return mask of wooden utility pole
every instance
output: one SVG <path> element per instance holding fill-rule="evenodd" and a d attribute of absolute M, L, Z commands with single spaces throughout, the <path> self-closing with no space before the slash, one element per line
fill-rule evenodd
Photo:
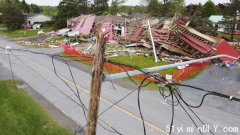
<path fill-rule="evenodd" d="M 105 51 L 105 44 L 104 33 L 100 30 L 98 33 L 97 43 L 93 65 L 92 77 L 91 86 L 90 97 L 88 113 L 88 124 L 87 128 L 86 133 L 85 135 L 96 135 L 96 130 L 98 114 L 99 105 L 101 89 L 102 82 L 103 76 L 104 57 Z"/>

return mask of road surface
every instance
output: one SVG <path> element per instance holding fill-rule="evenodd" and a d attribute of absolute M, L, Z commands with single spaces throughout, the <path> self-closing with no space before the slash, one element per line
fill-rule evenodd
<path fill-rule="evenodd" d="M 54 64 L 59 77 L 55 75 L 51 56 L 36 54 L 26 51 L 19 51 L 24 49 L 39 52 L 50 54 L 54 54 L 63 51 L 61 48 L 28 48 L 17 44 L 4 38 L 0 38 L 0 47 L 10 46 L 15 49 L 20 49 L 20 50 L 11 52 L 10 59 L 14 75 L 23 80 L 30 86 L 66 115 L 69 117 L 82 127 L 86 125 L 83 109 L 75 103 L 81 104 L 80 103 L 75 94 L 69 89 L 68 84 L 76 93 L 76 89 L 68 67 L 63 61 L 54 60 Z M 97 129 L 97 135 L 109 135 L 118 134 L 113 129 L 124 135 L 144 135 L 142 121 L 139 112 L 137 101 L 137 91 L 135 91 L 125 99 L 107 111 L 99 117 L 99 123 Z M 169 133 L 166 130 L 171 121 L 171 107 L 163 100 L 158 91 L 148 90 L 145 88 L 140 95 L 141 106 L 146 128 L 146 133 L 149 135 L 165 135 Z M 240 116 L 235 113 L 230 113 L 220 109 L 204 104 L 202 107 L 194 110 L 201 119 L 215 134 L 222 135 L 236 135 L 240 134 Z M 119 85 L 118 79 L 115 84 L 113 81 L 115 89 L 114 90 L 112 82 L 103 82 L 102 89 L 99 114 L 132 91 L 137 88 L 126 84 L 125 86 Z M 189 117 L 180 106 L 176 106 L 175 109 L 173 135 L 178 134 L 182 135 L 191 134 L 200 134 Z M 89 93 L 91 77 L 89 73 L 74 66 L 70 66 L 75 82 L 76 82 L 80 97 L 84 105 L 88 108 Z M 10 69 L 8 55 L 5 55 L 6 50 L 0 48 L 0 63 L 6 68 Z M 200 128 L 204 126 L 192 114 L 190 114 L 196 122 Z M 204 127 L 203 134 L 210 134 L 206 127 Z M 198 104 L 200 101 L 190 100 L 189 102 L 193 104 Z M 215 133 L 214 127 L 217 129 Z"/>

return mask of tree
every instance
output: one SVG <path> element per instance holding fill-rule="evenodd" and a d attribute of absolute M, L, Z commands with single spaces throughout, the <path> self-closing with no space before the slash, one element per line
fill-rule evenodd
<path fill-rule="evenodd" d="M 237 24 L 239 24 L 239 20 L 236 18 L 239 18 L 240 4 L 240 0 L 230 0 L 230 3 L 226 4 L 226 5 L 224 9 L 224 15 L 225 21 L 222 23 L 226 24 L 227 29 L 226 30 L 230 32 L 231 32 L 231 40 L 233 40 L 233 36 L 235 32 L 236 23 Z"/>
<path fill-rule="evenodd" d="M 178 16 L 183 12 L 184 6 L 184 0 L 174 0 L 172 3 L 172 4 L 174 8 L 173 9 L 175 10 L 172 10 L 174 14 L 176 14 Z"/>
<path fill-rule="evenodd" d="M 105 11 L 108 10 L 108 0 L 94 0 L 94 4 L 92 4 L 92 12 L 96 14 L 101 14 Z"/>
<path fill-rule="evenodd" d="M 184 10 L 184 14 L 189 17 L 191 17 L 196 13 L 198 6 L 198 5 L 191 4 L 187 6 L 186 6 Z"/>
<path fill-rule="evenodd" d="M 148 12 L 150 15 L 155 16 L 159 16 L 159 13 L 160 5 L 158 1 L 159 0 L 150 0 L 149 3 L 148 7 L 147 5 Z"/>
<path fill-rule="evenodd" d="M 11 30 L 16 30 L 22 28 L 22 24 L 24 23 L 24 16 L 19 7 L 11 2 L 10 0 L 7 0 L 4 7 L 3 7 L 2 11 L 3 15 L 2 14 L 3 23 L 7 28 L 8 30 L 13 31 Z"/>
<path fill-rule="evenodd" d="M 51 16 L 57 16 L 58 12 L 58 10 L 56 6 L 41 6 L 41 8 L 43 12 L 43 14 L 45 14 Z"/>
<path fill-rule="evenodd" d="M 210 0 L 209 0 L 203 5 L 202 10 L 202 17 L 210 17 L 212 15 L 216 15 L 217 11 L 217 9 L 214 3 Z"/>
<path fill-rule="evenodd" d="M 215 34 L 214 31 L 214 27 L 213 27 L 211 22 L 209 21 L 207 17 L 202 17 L 202 9 L 203 7 L 200 2 L 198 5 L 193 6 L 193 9 L 192 10 L 194 11 L 192 15 L 191 17 L 190 15 L 191 21 L 191 23 L 189 25 L 199 31 L 203 33 L 209 34 L 211 35 Z"/>
<path fill-rule="evenodd" d="M 125 2 L 124 0 L 112 0 L 111 7 L 110 8 L 110 12 L 112 15 L 116 15 L 119 9 L 118 9 L 121 4 Z"/>
<path fill-rule="evenodd" d="M 62 0 L 59 4 L 57 8 L 58 9 L 58 13 L 55 19 L 56 19 L 55 27 L 57 28 L 61 28 L 66 27 L 67 19 L 74 17 L 76 17 L 87 12 L 87 6 L 85 2 L 85 0 Z"/>
<path fill-rule="evenodd" d="M 42 8 L 35 4 L 31 4 L 30 7 L 32 13 L 41 13 L 43 11 Z"/>
<path fill-rule="evenodd" d="M 208 19 L 209 18 L 203 18 L 200 16 L 194 16 L 192 19 L 191 24 L 190 22 L 190 26 L 203 33 L 212 35 L 215 34 L 214 28 L 212 24 Z"/>
<path fill-rule="evenodd" d="M 24 1 L 26 0 L 22 0 L 20 4 L 20 7 L 24 14 L 25 13 L 30 13 L 30 9 L 29 5 Z"/>

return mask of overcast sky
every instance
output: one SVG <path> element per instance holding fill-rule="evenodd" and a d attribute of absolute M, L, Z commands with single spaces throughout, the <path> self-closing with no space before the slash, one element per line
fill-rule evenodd
<path fill-rule="evenodd" d="M 61 0 L 25 0 L 26 2 L 30 4 L 31 3 L 33 3 L 39 5 L 46 5 L 57 6 Z M 187 5 L 191 3 L 194 4 L 200 3 L 200 1 L 203 5 L 207 0 L 185 0 L 185 2 Z M 139 5 L 141 0 L 127 0 L 127 2 L 123 5 Z M 212 0 L 215 4 L 221 3 L 225 3 L 230 1 L 228 0 Z"/>

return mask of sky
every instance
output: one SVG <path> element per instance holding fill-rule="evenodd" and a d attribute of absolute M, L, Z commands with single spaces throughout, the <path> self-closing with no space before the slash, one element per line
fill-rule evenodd
<path fill-rule="evenodd" d="M 61 0 L 25 0 L 28 4 L 32 4 L 31 3 L 39 5 L 44 5 L 57 6 Z M 193 4 L 197 4 L 201 2 L 203 4 L 208 0 L 185 0 L 185 4 L 187 5 L 192 3 Z M 123 5 L 139 5 L 141 2 L 141 0 L 127 0 L 127 2 Z M 221 3 L 225 3 L 230 1 L 228 0 L 212 0 L 215 4 Z"/>

